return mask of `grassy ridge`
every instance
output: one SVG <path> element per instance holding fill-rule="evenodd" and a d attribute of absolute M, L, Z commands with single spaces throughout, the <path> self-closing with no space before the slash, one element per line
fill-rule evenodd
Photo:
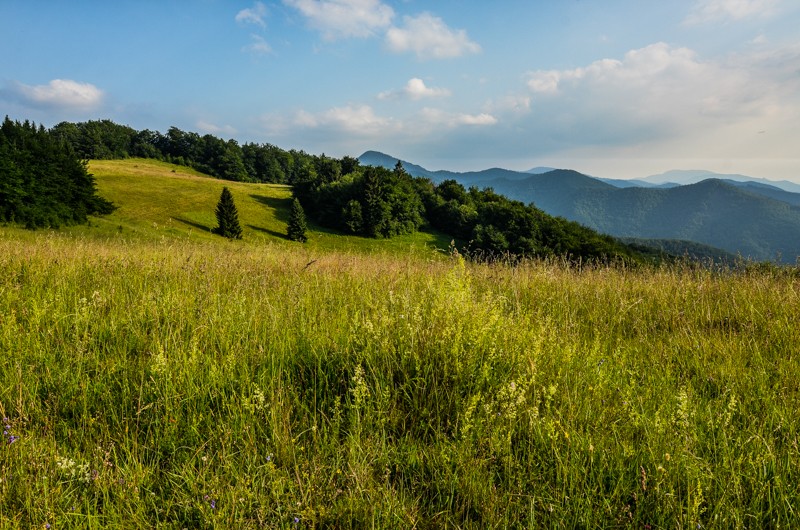
<path fill-rule="evenodd" d="M 443 527 L 623 527 L 648 528 L 797 527 L 800 496 L 797 411 L 800 407 L 800 283 L 792 270 L 721 274 L 697 269 L 635 271 L 613 268 L 579 270 L 555 263 L 534 262 L 515 267 L 470 265 L 460 261 L 335 251 L 322 252 L 277 240 L 253 245 L 191 239 L 108 240 L 39 233 L 20 238 L 4 231 L 0 248 L 0 412 L 8 420 L 0 450 L 0 527 L 146 528 Z"/>
<path fill-rule="evenodd" d="M 89 163 L 90 172 L 95 175 L 100 195 L 118 205 L 119 209 L 111 215 L 92 219 L 92 227 L 72 227 L 69 233 L 94 238 L 112 237 L 118 239 L 157 240 L 162 238 L 201 241 L 211 241 L 219 239 L 209 231 L 216 226 L 214 211 L 223 186 L 227 186 L 234 196 L 244 234 L 244 245 L 261 245 L 267 242 L 287 242 L 286 231 L 291 203 L 291 188 L 284 185 L 240 183 L 213 179 L 190 168 L 147 159 L 128 159 L 124 160 L 94 160 Z M 436 233 L 420 233 L 384 240 L 379 240 L 341 235 L 311 224 L 307 247 L 324 251 L 330 249 L 386 252 L 416 252 L 424 254 L 430 249 L 447 247 L 450 240 Z"/>

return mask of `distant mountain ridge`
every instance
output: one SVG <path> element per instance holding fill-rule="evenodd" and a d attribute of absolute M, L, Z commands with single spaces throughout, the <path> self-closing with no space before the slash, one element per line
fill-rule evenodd
<path fill-rule="evenodd" d="M 671 177 L 688 182 L 702 175 L 717 175 L 710 172 L 670 172 L 641 179 L 644 185 L 624 185 L 625 181 L 594 178 L 572 170 L 561 169 L 539 172 L 520 172 L 496 168 L 472 172 L 429 171 L 423 167 L 400 160 L 411 175 L 426 177 L 438 183 L 446 179 L 453 179 L 467 186 L 492 187 L 496 192 L 526 203 L 533 203 L 547 213 L 575 221 L 597 230 L 617 237 L 656 240 L 683 240 L 699 243 L 758 260 L 773 260 L 777 258 L 792 264 L 800 254 L 800 194 L 788 191 L 775 182 L 762 179 L 742 180 L 748 178 L 741 175 L 723 175 L 730 178 L 709 178 L 687 184 L 669 183 Z M 362 163 L 393 167 L 399 159 L 373 151 L 359 157 Z"/>
<path fill-rule="evenodd" d="M 710 178 L 713 178 L 738 182 L 748 182 L 759 183 L 777 188 L 794 193 L 800 193 L 800 185 L 786 180 L 774 181 L 768 179 L 748 176 L 739 174 L 722 174 L 704 170 L 672 170 L 659 174 L 646 177 L 638 180 L 651 184 L 660 185 L 671 184 L 681 185 L 694 184 Z"/>

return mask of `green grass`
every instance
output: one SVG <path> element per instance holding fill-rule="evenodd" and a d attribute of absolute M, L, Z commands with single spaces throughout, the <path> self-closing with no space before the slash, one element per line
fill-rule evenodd
<path fill-rule="evenodd" d="M 0 227 L 0 415 L 8 419 L 0 445 L 0 528 L 225 528 L 797 528 L 800 502 L 800 277 L 797 270 L 766 267 L 727 273 L 686 266 L 633 270 L 616 267 L 578 268 L 556 262 L 480 265 L 374 245 L 340 250 L 296 244 L 254 232 L 233 243 L 179 226 L 162 230 L 155 205 L 141 223 L 131 216 L 121 236 L 103 226 L 33 233 Z M 165 192 L 178 210 L 201 201 Z M 126 220 L 124 194 L 120 193 L 116 225 Z M 110 180 L 96 170 L 101 187 L 112 201 Z M 269 217 L 257 202 L 251 212 Z M 207 195 L 213 205 L 217 181 Z"/>

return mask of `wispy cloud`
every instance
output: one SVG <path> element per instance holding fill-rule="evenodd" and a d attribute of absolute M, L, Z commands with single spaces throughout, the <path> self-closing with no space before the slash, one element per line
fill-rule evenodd
<path fill-rule="evenodd" d="M 205 133 L 218 135 L 223 134 L 227 136 L 235 136 L 238 132 L 235 128 L 229 125 L 219 126 L 215 124 L 202 120 L 198 120 L 195 125 L 200 131 Z"/>
<path fill-rule="evenodd" d="M 44 85 L 29 85 L 18 82 L 12 82 L 4 92 L 8 93 L 13 98 L 30 107 L 66 110 L 76 109 L 85 110 L 98 107 L 104 99 L 104 92 L 92 84 L 65 79 L 55 79 Z"/>
<path fill-rule="evenodd" d="M 399 90 L 394 90 L 383 92 L 378 95 L 378 99 L 386 100 L 397 99 L 405 99 L 418 100 L 426 98 L 446 97 L 452 95 L 448 89 L 431 87 L 427 87 L 422 79 L 418 78 L 412 78 L 407 82 L 406 86 Z"/>
<path fill-rule="evenodd" d="M 450 128 L 464 125 L 469 126 L 481 126 L 494 125 L 498 123 L 498 119 L 492 115 L 487 113 L 474 114 L 462 113 L 453 113 L 444 111 L 440 109 L 428 108 L 424 108 L 421 114 L 423 121 L 430 125 L 439 126 Z"/>
<path fill-rule="evenodd" d="M 465 30 L 453 30 L 448 27 L 441 18 L 434 16 L 429 13 L 423 13 L 415 17 L 407 16 L 403 19 L 403 27 L 393 27 L 388 30 L 386 36 L 386 42 L 389 49 L 395 53 L 413 52 L 421 59 L 442 59 L 458 57 L 467 54 L 480 52 L 481 48 L 478 44 L 470 40 Z"/>
<path fill-rule="evenodd" d="M 394 12 L 391 7 L 377 0 L 283 0 L 284 4 L 296 9 L 305 17 L 313 28 L 321 31 L 325 40 L 335 40 L 341 38 L 374 36 L 376 32 L 389 26 L 394 16 Z"/>
<path fill-rule="evenodd" d="M 267 14 L 267 9 L 264 3 L 257 1 L 252 8 L 244 9 L 238 12 L 235 18 L 236 22 L 243 24 L 254 24 L 264 28 L 266 27 L 265 18 Z"/>
<path fill-rule="evenodd" d="M 716 21 L 739 20 L 754 17 L 762 17 L 772 15 L 780 0 L 698 0 L 684 20 L 684 24 L 693 25 Z"/>
<path fill-rule="evenodd" d="M 271 54 L 273 50 L 263 37 L 259 35 L 253 34 L 251 36 L 251 43 L 243 47 L 241 51 L 257 55 L 266 55 Z"/>

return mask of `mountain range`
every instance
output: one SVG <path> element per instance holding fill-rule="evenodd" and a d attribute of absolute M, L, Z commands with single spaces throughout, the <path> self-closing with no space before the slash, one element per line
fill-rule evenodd
<path fill-rule="evenodd" d="M 431 171 L 421 166 L 401 160 L 405 170 L 414 176 L 426 177 L 437 183 L 451 178 L 466 186 L 489 187 L 510 198 L 533 204 L 551 215 L 560 216 L 613 236 L 641 240 L 676 240 L 691 241 L 757 260 L 775 260 L 793 264 L 800 255 L 800 185 L 785 181 L 778 182 L 731 174 L 718 174 L 705 171 L 672 171 L 632 181 L 596 178 L 568 169 L 536 168 L 523 172 L 497 168 L 471 172 Z M 374 151 L 368 151 L 359 157 L 361 164 L 392 168 L 399 159 Z"/>

